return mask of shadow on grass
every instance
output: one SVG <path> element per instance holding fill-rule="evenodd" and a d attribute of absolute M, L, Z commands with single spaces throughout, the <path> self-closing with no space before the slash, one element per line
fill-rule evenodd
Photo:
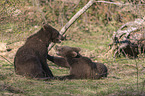
<path fill-rule="evenodd" d="M 22 89 L 15 87 L 5 84 L 0 84 L 0 92 L 2 92 L 7 91 L 11 93 L 16 93 L 14 94 L 19 93 L 24 93 L 24 91 Z"/>

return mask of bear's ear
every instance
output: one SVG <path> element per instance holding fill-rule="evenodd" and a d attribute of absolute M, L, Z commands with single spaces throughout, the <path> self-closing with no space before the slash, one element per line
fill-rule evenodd
<path fill-rule="evenodd" d="M 77 52 L 73 51 L 69 54 L 71 57 L 76 57 L 77 56 Z"/>
<path fill-rule="evenodd" d="M 72 49 L 74 50 L 72 51 L 79 52 L 82 50 L 78 47 L 73 47 Z"/>

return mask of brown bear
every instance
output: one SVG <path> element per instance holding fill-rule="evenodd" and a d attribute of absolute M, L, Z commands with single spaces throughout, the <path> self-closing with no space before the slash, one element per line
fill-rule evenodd
<path fill-rule="evenodd" d="M 100 79 L 102 77 L 107 77 L 108 72 L 107 68 L 104 64 L 100 63 L 96 63 L 91 61 L 92 60 L 87 57 L 85 57 L 79 54 L 80 50 L 81 49 L 76 47 L 62 46 L 56 46 L 55 48 L 57 52 L 57 54 L 61 56 L 63 58 L 58 57 L 62 62 L 61 61 L 59 65 L 58 62 L 54 62 L 57 61 L 55 57 L 50 57 L 53 58 L 51 61 L 58 65 L 62 66 L 63 65 L 65 67 L 69 67 L 70 69 L 70 74 L 66 76 L 61 77 L 62 81 L 64 79 Z M 62 63 L 63 61 L 64 65 Z"/>
<path fill-rule="evenodd" d="M 36 78 L 53 77 L 53 75 L 50 69 L 49 68 L 47 63 L 48 47 L 51 42 L 58 43 L 59 43 L 64 39 L 62 35 L 55 29 L 49 25 L 48 24 L 44 24 L 42 28 L 36 33 L 28 38 L 23 46 L 19 48 L 15 56 L 14 61 L 14 66 L 16 74 L 23 75 L 27 77 Z"/>

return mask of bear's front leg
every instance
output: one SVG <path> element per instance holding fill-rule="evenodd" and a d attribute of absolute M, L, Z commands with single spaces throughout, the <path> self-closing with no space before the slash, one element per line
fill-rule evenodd
<path fill-rule="evenodd" d="M 69 68 L 70 68 L 69 64 L 65 58 L 58 57 L 47 55 L 47 59 L 57 65 L 62 67 Z"/>

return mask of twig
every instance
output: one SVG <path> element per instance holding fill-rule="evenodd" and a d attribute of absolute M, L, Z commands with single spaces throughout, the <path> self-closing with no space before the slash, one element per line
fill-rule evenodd
<path fill-rule="evenodd" d="M 3 56 L 1 54 L 0 56 L 8 62 L 13 65 L 13 63 Z"/>
<path fill-rule="evenodd" d="M 121 5 L 121 6 L 124 5 L 128 5 L 130 4 L 125 4 L 112 2 L 104 1 L 94 1 L 97 3 L 106 3 L 110 4 Z"/>
<path fill-rule="evenodd" d="M 106 1 L 95 1 L 95 3 L 104 3 L 117 5 L 123 6 L 123 5 L 127 6 L 130 5 L 134 5 L 131 3 L 126 4 L 120 3 L 118 3 Z M 140 5 L 145 5 L 145 4 L 136 4 L 137 6 Z"/>

